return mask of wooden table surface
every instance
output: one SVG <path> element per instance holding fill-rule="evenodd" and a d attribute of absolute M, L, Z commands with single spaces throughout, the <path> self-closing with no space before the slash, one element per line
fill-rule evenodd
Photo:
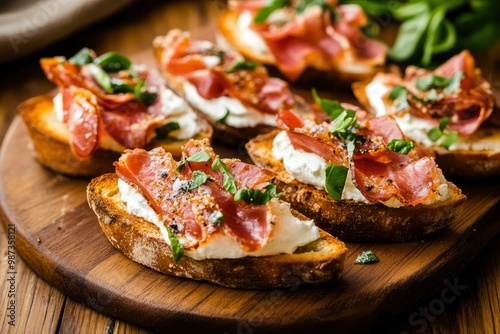
<path fill-rule="evenodd" d="M 54 88 L 46 79 L 38 64 L 38 58 L 45 56 L 63 55 L 70 56 L 84 46 L 95 49 L 99 53 L 113 50 L 126 54 L 132 54 L 149 49 L 153 38 L 173 28 L 188 30 L 199 29 L 209 25 L 224 6 L 223 0 L 163 1 L 150 0 L 135 3 L 103 22 L 98 23 L 77 34 L 24 59 L 0 66 L 0 143 L 16 114 L 16 108 L 19 103 L 30 97 L 43 94 Z M 381 320 L 379 325 L 370 331 L 381 333 L 492 333 L 500 332 L 500 235 L 497 235 L 481 252 L 456 275 L 444 279 L 441 285 L 433 287 L 435 294 L 412 301 L 413 307 L 406 310 L 402 309 L 399 316 Z M 126 322 L 108 317 L 73 301 L 38 277 L 18 255 L 15 265 L 15 289 L 16 297 L 15 326 L 9 325 L 7 297 L 11 288 L 8 264 L 8 232 L 0 227 L 0 333 L 145 333 L 145 331 Z M 500 60 L 490 56 L 484 64 L 479 65 L 488 68 L 486 78 L 498 85 L 500 80 Z M 455 287 L 456 298 L 445 297 L 444 292 L 451 290 L 450 285 Z M 238 333 L 237 328 L 228 328 L 227 333 Z"/>

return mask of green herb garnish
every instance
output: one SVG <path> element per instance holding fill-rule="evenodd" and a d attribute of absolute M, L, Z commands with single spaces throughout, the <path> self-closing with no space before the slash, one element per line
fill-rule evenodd
<path fill-rule="evenodd" d="M 70 63 L 75 65 L 80 66 L 87 64 L 92 63 L 94 60 L 91 53 L 91 50 L 85 47 L 86 48 L 83 48 L 70 58 L 68 60 Z"/>
<path fill-rule="evenodd" d="M 332 120 L 330 131 L 332 133 L 336 136 L 345 140 L 355 140 L 361 136 L 356 135 L 356 130 L 358 126 L 358 119 L 354 110 L 346 109 L 341 106 L 339 102 L 332 100 L 320 98 L 313 87 L 312 94 L 314 99 L 323 112 L 325 112 Z"/>
<path fill-rule="evenodd" d="M 447 78 L 431 74 L 416 80 L 416 86 L 419 90 L 423 91 L 427 91 L 431 89 L 437 89 L 444 88 L 445 94 L 449 94 L 456 90 L 460 88 L 461 79 L 464 75 L 464 72 L 459 72 L 449 78 Z"/>
<path fill-rule="evenodd" d="M 353 110 L 344 109 L 334 120 L 331 124 L 330 131 L 332 133 L 336 136 L 345 140 L 350 140 L 355 131 L 352 131 L 352 127 L 357 125 L 357 121 L 356 112 Z"/>
<path fill-rule="evenodd" d="M 180 128 L 180 126 L 178 122 L 170 122 L 166 124 L 155 129 L 156 136 L 156 140 L 157 139 L 161 140 L 167 138 L 168 134 L 173 131 L 181 129 Z"/>
<path fill-rule="evenodd" d="M 122 80 L 117 78 L 111 78 L 111 85 L 114 93 L 132 93 L 134 92 L 134 88 L 130 85 L 126 83 Z"/>
<path fill-rule="evenodd" d="M 129 70 L 131 66 L 131 62 L 128 58 L 121 54 L 114 52 L 107 52 L 94 59 L 94 63 L 99 65 L 107 72 L 117 72 L 121 70 Z"/>
<path fill-rule="evenodd" d="M 232 73 L 238 70 L 248 70 L 252 71 L 256 69 L 258 66 L 259 65 L 255 62 L 246 60 L 239 60 L 231 65 L 226 71 L 228 73 Z"/>
<path fill-rule="evenodd" d="M 191 180 L 189 180 L 186 189 L 188 191 L 194 190 L 209 180 L 213 180 L 214 179 L 207 175 L 204 171 L 200 170 L 196 170 L 193 174 Z"/>
<path fill-rule="evenodd" d="M 171 232 L 169 228 L 166 228 L 167 233 L 170 243 L 172 251 L 173 258 L 175 263 L 177 264 L 180 260 L 184 254 L 184 249 L 180 242 L 175 234 Z"/>
<path fill-rule="evenodd" d="M 365 251 L 358 255 L 358 256 L 354 262 L 354 264 L 365 264 L 376 263 L 380 261 L 376 254 L 373 251 L 369 250 L 367 251 Z"/>
<path fill-rule="evenodd" d="M 254 22 L 257 23 L 261 23 L 265 22 L 268 17 L 276 10 L 280 8 L 291 5 L 291 0 L 271 0 L 268 5 L 261 8 L 256 14 L 254 18 Z"/>
<path fill-rule="evenodd" d="M 389 95 L 389 100 L 395 101 L 395 105 L 396 111 L 399 111 L 404 110 L 410 107 L 407 97 L 407 92 L 405 87 L 401 85 L 399 85 L 394 87 L 391 91 Z"/>
<path fill-rule="evenodd" d="M 335 200 L 341 200 L 344 187 L 349 169 L 345 167 L 334 164 L 327 164 L 325 171 L 325 187 L 330 196 Z"/>
<path fill-rule="evenodd" d="M 184 165 L 189 162 L 207 162 L 210 160 L 210 156 L 207 152 L 201 151 L 203 152 L 199 152 L 187 158 L 184 158 L 175 169 L 179 172 L 181 172 Z"/>
<path fill-rule="evenodd" d="M 90 72 L 92 76 L 99 85 L 103 88 L 106 93 L 111 94 L 113 93 L 113 90 L 110 76 L 99 66 L 95 64 L 89 64 L 88 67 Z"/>
<path fill-rule="evenodd" d="M 448 130 L 446 128 L 450 120 L 448 117 L 443 117 L 440 121 L 438 127 L 430 129 L 427 134 L 429 139 L 433 142 L 437 141 L 441 138 L 443 138 L 442 146 L 447 149 L 448 149 L 454 144 L 458 141 L 459 137 L 458 133 L 456 131 Z"/>
<path fill-rule="evenodd" d="M 321 109 L 324 112 L 333 120 L 337 118 L 345 109 L 341 106 L 339 102 L 333 100 L 325 99 L 319 97 L 315 88 L 312 89 L 312 94 L 315 101 Z"/>
<path fill-rule="evenodd" d="M 235 194 L 234 199 L 235 202 L 242 200 L 249 204 L 262 205 L 267 203 L 273 198 L 277 198 L 283 195 L 283 193 L 276 193 L 276 186 L 273 184 L 268 184 L 264 189 L 264 191 L 259 190 L 248 187 L 242 188 L 238 190 Z"/>
<path fill-rule="evenodd" d="M 390 150 L 406 155 L 415 147 L 413 142 L 404 140 L 392 139 L 387 146 Z"/>
<path fill-rule="evenodd" d="M 153 92 L 148 91 L 146 88 L 146 84 L 144 79 L 140 79 L 142 80 L 139 80 L 135 87 L 134 92 L 134 96 L 145 105 L 148 106 L 153 104 L 157 99 L 157 94 Z"/>
<path fill-rule="evenodd" d="M 237 188 L 235 179 L 229 169 L 220 158 L 218 155 L 215 160 L 213 162 L 210 168 L 214 171 L 221 171 L 223 175 L 223 188 L 232 194 L 234 194 L 237 192 Z"/>

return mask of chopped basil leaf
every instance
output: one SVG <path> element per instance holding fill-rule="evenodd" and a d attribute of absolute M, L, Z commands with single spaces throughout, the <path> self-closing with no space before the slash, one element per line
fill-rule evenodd
<path fill-rule="evenodd" d="M 230 110 L 227 108 L 226 107 L 226 112 L 224 116 L 221 118 L 217 120 L 216 121 L 217 125 L 218 124 L 225 122 L 225 121 L 228 117 L 230 114 Z"/>
<path fill-rule="evenodd" d="M 196 170 L 193 174 L 191 180 L 188 181 L 188 184 L 186 190 L 189 191 L 193 190 L 200 186 L 204 183 L 209 180 L 214 180 L 203 171 L 201 170 Z"/>
<path fill-rule="evenodd" d="M 222 224 L 225 218 L 225 217 L 222 212 L 221 212 L 217 210 L 212 213 L 209 218 L 211 223 L 216 226 Z"/>
<path fill-rule="evenodd" d="M 349 169 L 345 167 L 334 164 L 327 164 L 325 171 L 325 187 L 330 196 L 335 200 L 341 200 L 342 194 Z"/>
<path fill-rule="evenodd" d="M 258 65 L 255 62 L 246 60 L 240 60 L 232 64 L 226 72 L 228 73 L 232 73 L 236 71 L 237 70 L 248 70 L 252 71 L 256 69 Z"/>
<path fill-rule="evenodd" d="M 358 255 L 357 259 L 354 262 L 354 264 L 363 264 L 376 263 L 380 261 L 376 254 L 373 251 L 369 250 L 367 251 L 365 251 Z"/>
<path fill-rule="evenodd" d="M 85 47 L 86 48 L 83 48 L 68 60 L 70 63 L 75 65 L 80 66 L 91 63 L 94 61 L 93 56 L 92 58 L 91 50 Z"/>
<path fill-rule="evenodd" d="M 207 162 L 210 160 L 210 156 L 207 152 L 201 151 L 187 158 L 184 158 L 179 164 L 176 169 L 179 173 L 182 169 L 185 164 L 189 162 Z"/>
<path fill-rule="evenodd" d="M 283 7 L 292 5 L 290 0 L 271 0 L 268 5 L 261 8 L 256 14 L 254 18 L 254 22 L 257 23 L 262 23 L 276 10 Z"/>
<path fill-rule="evenodd" d="M 155 129 L 156 135 L 156 139 L 162 140 L 163 139 L 167 138 L 168 134 L 173 131 L 181 129 L 180 128 L 180 126 L 178 122 L 170 122 L 166 124 Z"/>
<path fill-rule="evenodd" d="M 111 85 L 114 93 L 130 93 L 134 92 L 134 88 L 130 85 L 126 83 L 120 79 L 116 78 L 111 78 Z"/>
<path fill-rule="evenodd" d="M 429 139 L 433 142 L 435 142 L 441 138 L 443 134 L 443 132 L 438 128 L 432 128 L 428 131 L 427 135 Z"/>
<path fill-rule="evenodd" d="M 438 99 L 438 94 L 436 90 L 437 89 L 430 89 L 427 96 L 427 102 L 433 101 L 437 101 Z"/>
<path fill-rule="evenodd" d="M 246 203 L 258 205 L 263 205 L 269 202 L 273 198 L 277 198 L 283 195 L 283 193 L 276 193 L 276 186 L 273 184 L 268 184 L 263 191 L 247 187 L 238 190 L 233 198 L 235 202 L 242 200 L 246 202 Z"/>
<path fill-rule="evenodd" d="M 223 188 L 232 194 L 236 194 L 237 190 L 236 182 L 233 175 L 232 174 L 229 169 L 220 158 L 218 155 L 215 160 L 213 162 L 210 168 L 214 171 L 221 171 L 223 175 Z"/>
<path fill-rule="evenodd" d="M 125 56 L 115 52 L 107 52 L 96 58 L 94 62 L 99 65 L 107 72 L 117 72 L 121 70 L 126 70 L 130 69 L 131 65 L 131 61 Z"/>
<path fill-rule="evenodd" d="M 339 102 L 333 100 L 323 99 L 319 97 L 316 91 L 317 90 L 313 88 L 312 90 L 312 94 L 315 101 L 321 109 L 324 112 L 333 120 L 337 118 L 345 109 L 341 106 Z"/>
<path fill-rule="evenodd" d="M 446 149 L 448 149 L 458 141 L 459 137 L 459 136 L 458 132 L 454 131 L 451 131 L 445 135 L 445 138 L 443 142 L 443 147 Z"/>
<path fill-rule="evenodd" d="M 461 87 L 461 81 L 464 75 L 464 73 L 462 72 L 458 72 L 449 79 L 450 82 L 449 83 L 445 88 L 444 90 L 445 94 L 450 94 L 457 90 Z"/>
<path fill-rule="evenodd" d="M 156 102 L 157 98 L 157 94 L 153 92 L 151 92 L 146 89 L 146 85 L 145 80 L 142 79 L 138 81 L 134 90 L 134 96 L 145 105 L 149 106 Z"/>
<path fill-rule="evenodd" d="M 416 86 L 419 90 L 423 91 L 427 91 L 431 89 L 438 88 L 436 89 L 444 88 L 444 93 L 447 95 L 460 88 L 461 80 L 464 74 L 463 72 L 459 72 L 449 78 L 447 78 L 431 74 L 421 78 L 417 78 L 416 82 Z M 428 100 L 432 100 L 429 97 Z"/>
<path fill-rule="evenodd" d="M 406 155 L 415 147 L 413 142 L 404 140 L 392 139 L 389 143 L 387 147 L 391 150 Z"/>
<path fill-rule="evenodd" d="M 177 264 L 180 260 L 184 254 L 184 249 L 180 242 L 174 233 L 171 232 L 169 228 L 166 228 L 171 247 L 172 251 L 173 258 L 175 263 Z"/>
<path fill-rule="evenodd" d="M 391 91 L 389 95 L 389 99 L 395 101 L 395 106 L 397 111 L 404 110 L 410 107 L 407 97 L 407 92 L 405 87 L 401 85 L 399 85 L 394 87 Z"/>
<path fill-rule="evenodd" d="M 89 70 L 91 74 L 97 83 L 103 88 L 106 93 L 111 94 L 113 93 L 112 85 L 110 76 L 99 66 L 95 64 L 89 64 Z"/>
<path fill-rule="evenodd" d="M 332 133 L 338 137 L 345 139 L 351 138 L 348 135 L 353 132 L 348 130 L 353 126 L 356 125 L 357 119 L 355 111 L 351 110 L 344 109 L 340 115 L 336 118 L 335 118 L 331 124 L 330 131 Z"/>

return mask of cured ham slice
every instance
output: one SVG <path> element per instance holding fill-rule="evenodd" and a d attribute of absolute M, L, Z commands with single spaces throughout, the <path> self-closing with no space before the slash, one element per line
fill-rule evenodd
<path fill-rule="evenodd" d="M 128 92 L 109 93 L 99 84 L 91 73 L 89 66 L 98 66 L 93 64 L 76 65 L 61 57 L 42 58 L 40 62 L 43 70 L 49 80 L 55 83 L 62 93 L 63 111 L 63 121 L 67 124 L 70 131 L 70 143 L 73 151 L 79 158 L 84 159 L 88 157 L 100 147 L 102 134 L 104 130 L 117 142 L 125 148 L 144 147 L 155 135 L 155 129 L 167 122 L 168 115 L 164 115 L 161 110 L 161 100 L 157 96 L 146 104 L 137 98 L 136 94 Z M 155 94 L 160 91 L 161 77 L 153 71 L 140 69 L 133 75 L 125 71 L 121 71 L 117 73 L 108 73 L 109 77 L 128 84 L 131 90 L 143 80 L 147 89 Z"/>
<path fill-rule="evenodd" d="M 407 67 L 404 77 L 400 77 L 394 74 L 384 73 L 379 73 L 369 82 L 360 82 L 353 84 L 353 90 L 359 101 L 368 107 L 373 107 L 366 93 L 366 89 L 370 82 L 377 82 L 388 88 L 382 99 L 388 114 L 408 111 L 413 115 L 431 122 L 436 128 L 443 117 L 449 118 L 448 128 L 462 135 L 469 135 L 474 133 L 492 114 L 494 106 L 494 99 L 491 84 L 481 77 L 479 71 L 475 66 L 475 61 L 471 54 L 466 50 L 451 58 L 433 71 L 430 71 L 412 66 Z M 423 90 L 418 85 L 419 80 L 427 79 L 432 76 L 437 76 L 451 81 L 456 76 L 461 76 L 456 87 L 432 87 Z M 397 101 L 389 99 L 390 92 L 397 86 L 402 86 L 407 90 L 408 110 L 402 110 L 396 107 Z"/>
<path fill-rule="evenodd" d="M 348 144 L 329 132 L 330 122 L 324 122 L 319 125 L 312 125 L 307 122 L 300 122 L 297 116 L 289 111 L 280 113 L 278 125 L 286 131 L 291 143 L 294 148 L 321 156 L 328 163 L 348 168 L 353 183 L 365 198 L 372 202 L 384 202 L 394 198 L 403 205 L 416 205 L 424 202 L 435 193 L 441 183 L 440 179 L 441 173 L 429 151 L 416 148 L 411 149 L 406 155 L 389 149 L 389 143 L 393 140 L 405 140 L 405 137 L 392 116 L 386 116 L 374 118 L 366 116 L 365 112 L 359 110 L 362 120 L 353 131 L 353 138 L 351 143 L 354 147 L 351 153 L 347 149 Z"/>
<path fill-rule="evenodd" d="M 239 242 L 244 250 L 253 251 L 262 247 L 270 240 L 272 232 L 272 225 L 267 215 L 268 209 L 267 205 L 261 205 L 249 204 L 244 201 L 234 201 L 234 195 L 224 188 L 222 171 L 213 171 L 211 166 L 216 156 L 207 141 L 190 141 L 185 147 L 182 157 L 187 158 L 199 152 L 206 152 L 210 157 L 209 161 L 185 163 L 180 172 L 176 171 L 177 164 L 170 154 L 159 148 L 148 151 L 138 149 L 126 151 L 115 165 L 117 173 L 121 179 L 138 189 L 148 200 L 156 212 L 165 219 L 176 222 L 175 226 L 169 226 L 170 230 L 183 240 L 184 248 L 189 249 L 194 249 L 206 242 L 215 234 L 223 232 L 232 236 Z M 223 161 L 234 176 L 239 187 L 250 187 L 257 188 L 268 183 L 270 177 L 269 173 L 256 166 L 246 164 L 237 160 L 224 159 Z M 196 171 L 203 171 L 211 178 L 193 190 L 187 190 L 178 184 L 188 182 Z M 218 211 L 224 215 L 223 223 L 214 224 L 211 218 Z"/>
<path fill-rule="evenodd" d="M 200 96 L 209 99 L 213 99 L 224 96 L 232 97 L 241 101 L 244 105 L 253 107 L 258 111 L 272 114 L 276 114 L 279 110 L 291 108 L 295 105 L 295 101 L 287 83 L 279 78 L 270 77 L 264 67 L 255 63 L 245 64 L 242 56 L 232 51 L 223 51 L 211 42 L 192 39 L 189 33 L 174 28 L 165 36 L 160 36 L 155 39 L 154 44 L 157 51 L 161 53 L 160 62 L 163 69 L 170 75 L 182 78 L 195 86 Z"/>

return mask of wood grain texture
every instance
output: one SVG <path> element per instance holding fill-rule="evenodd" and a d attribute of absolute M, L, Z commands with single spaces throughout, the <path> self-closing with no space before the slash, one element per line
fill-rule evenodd
<path fill-rule="evenodd" d="M 29 58 L 0 67 L 2 78 L 0 82 L 0 141 L 6 132 L 15 116 L 16 106 L 26 98 L 47 93 L 54 86 L 44 78 L 37 60 L 43 56 L 65 55 L 70 56 L 83 46 L 91 47 L 100 52 L 115 50 L 129 54 L 147 49 L 153 37 L 175 27 L 183 29 L 196 29 L 211 22 L 223 4 L 223 1 L 213 0 L 169 1 L 148 0 L 135 4 L 112 19 L 89 28 L 84 31 Z M 500 331 L 499 295 L 500 275 L 500 235 L 496 236 L 458 275 L 448 273 L 446 277 L 429 285 L 428 290 L 436 292 L 429 296 L 420 293 L 408 298 L 409 309 L 402 306 L 397 308 L 401 316 L 384 316 L 379 325 L 370 331 L 376 333 L 492 333 Z M 96 311 L 82 305 L 88 312 L 73 312 L 74 317 L 63 317 L 64 312 L 72 306 L 65 295 L 42 280 L 18 256 L 17 263 L 17 321 L 15 329 L 5 323 L 6 283 L 6 244 L 7 231 L 0 227 L 0 329 L 0 333 L 65 333 L 59 328 L 74 328 L 73 323 L 90 323 L 86 319 L 91 318 L 97 322 Z M 455 301 L 446 305 L 445 309 L 431 321 L 427 321 L 425 329 L 420 325 L 412 325 L 409 321 L 410 316 L 421 308 L 428 307 L 431 301 L 439 298 L 444 287 L 444 279 L 451 281 L 456 277 L 468 287 Z M 477 64 L 483 68 L 483 75 L 496 86 L 500 87 L 500 45 L 495 49 L 482 57 Z M 126 322 L 104 316 L 106 324 L 115 323 L 107 328 L 114 333 L 148 333 Z M 408 257 L 414 266 L 420 253 L 408 253 Z M 237 295 L 238 305 L 244 306 L 248 300 Z M 231 327 L 222 332 L 237 333 L 237 328 Z M 86 333 L 86 328 L 77 328 L 75 333 Z M 473 254 L 465 258 L 455 260 L 466 262 Z M 240 326 L 241 332 L 249 332 L 245 326 Z M 221 298 L 221 308 L 228 304 Z M 355 288 L 358 282 L 354 282 L 349 288 Z M 255 326 L 253 333 L 260 333 Z M 21 187 L 23 179 L 16 183 Z M 273 300 L 279 300 L 279 296 L 275 295 Z M 47 206 L 55 205 L 53 200 Z M 267 314 L 263 308 L 263 318 Z"/>

